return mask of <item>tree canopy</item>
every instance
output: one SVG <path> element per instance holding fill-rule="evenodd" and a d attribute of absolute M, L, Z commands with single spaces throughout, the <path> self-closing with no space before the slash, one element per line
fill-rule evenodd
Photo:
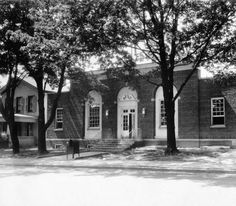
<path fill-rule="evenodd" d="M 25 60 L 25 56 L 21 49 L 26 45 L 26 40 L 27 36 L 33 33 L 33 23 L 28 16 L 29 12 L 29 2 L 26 0 L 20 2 L 11 0 L 6 0 L 8 1 L 0 2 L 0 73 L 1 75 L 5 74 L 9 77 L 7 83 L 3 89 L 1 95 L 4 93 L 5 95 L 5 104 L 3 104 L 1 96 L 0 100 L 0 110 L 4 118 L 9 125 L 12 143 L 13 149 L 13 153 L 19 153 L 19 142 L 17 136 L 17 126 L 14 117 L 14 98 L 15 90 L 22 78 L 24 78 L 24 74 L 19 67 L 20 64 L 24 64 Z"/>

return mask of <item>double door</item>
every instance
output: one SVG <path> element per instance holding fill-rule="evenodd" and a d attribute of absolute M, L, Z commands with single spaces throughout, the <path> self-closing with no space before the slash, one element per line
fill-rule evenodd
<path fill-rule="evenodd" d="M 129 109 L 122 109 L 121 120 L 122 118 L 121 131 L 121 136 L 124 138 L 134 138 L 136 135 L 136 110 L 133 108 Z"/>

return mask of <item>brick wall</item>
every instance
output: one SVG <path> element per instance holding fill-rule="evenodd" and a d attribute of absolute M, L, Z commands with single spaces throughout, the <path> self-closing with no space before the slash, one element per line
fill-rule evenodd
<path fill-rule="evenodd" d="M 236 87 L 234 86 L 222 87 L 216 83 L 211 82 L 213 81 L 207 80 L 200 80 L 200 109 L 201 107 L 200 114 L 200 138 L 206 139 L 207 138 L 211 138 L 218 139 L 220 138 L 225 139 L 229 139 L 236 138 Z M 225 123 L 226 127 L 224 128 L 212 128 L 211 125 L 211 98 L 213 98 L 214 97 L 225 97 Z"/>
<path fill-rule="evenodd" d="M 84 138 L 84 104 L 83 100 L 79 94 L 76 84 L 72 84 L 70 93 L 63 93 L 58 106 L 64 109 L 63 122 L 63 131 L 55 131 L 53 123 L 48 130 L 48 138 Z M 198 108 L 198 74 L 196 72 L 181 93 L 179 103 L 179 138 L 198 138 L 199 133 L 199 129 L 198 125 L 199 121 L 198 116 L 199 111 Z M 143 139 L 150 139 L 154 138 L 155 134 L 155 94 L 158 87 L 149 83 L 144 80 L 140 80 L 138 84 L 132 85 L 137 91 L 139 101 L 138 104 L 138 127 Z M 102 109 L 102 138 L 116 138 L 117 134 L 117 96 L 120 89 L 128 84 L 124 82 L 111 80 L 106 82 L 109 86 L 109 90 L 105 90 L 101 93 L 103 102 Z M 177 89 L 178 89 L 190 71 L 187 70 L 175 72 L 174 83 Z M 49 95 L 49 106 L 51 103 L 54 95 Z M 142 108 L 146 108 L 146 115 L 142 116 Z M 161 80 L 157 78 L 156 83 L 160 84 Z M 106 110 L 109 110 L 109 116 L 105 115 Z M 50 105 L 49 110 L 50 112 Z"/>
<path fill-rule="evenodd" d="M 199 137 L 199 109 L 198 105 L 199 101 L 198 92 L 198 72 L 196 71 L 193 75 L 192 77 L 181 92 L 179 102 L 178 100 L 179 106 L 179 138 L 190 139 L 195 139 Z M 188 71 L 182 71 L 176 72 L 175 81 L 175 86 L 177 87 L 177 91 L 190 71 L 186 70 Z"/>
<path fill-rule="evenodd" d="M 199 134 L 198 101 L 198 74 L 199 73 L 195 72 L 191 79 L 183 90 L 180 96 L 179 105 L 179 138 L 198 138 Z M 138 127 L 143 139 L 150 139 L 154 138 L 155 134 L 155 94 L 158 87 L 144 80 L 140 80 L 138 85 L 135 85 L 135 89 L 137 90 L 139 102 L 138 103 Z M 104 100 L 103 109 L 103 137 L 106 138 L 111 137 L 116 138 L 117 132 L 117 95 L 119 91 L 126 84 L 123 82 L 114 82 L 113 80 L 109 93 L 103 94 L 103 102 Z M 176 88 L 178 89 L 188 74 L 189 72 L 188 70 L 176 72 L 174 77 L 175 83 Z M 105 110 L 109 108 L 109 117 L 105 119 Z M 145 116 L 142 115 L 142 108 L 146 108 L 146 112 Z M 157 78 L 156 83 L 161 85 L 161 80 Z"/>
<path fill-rule="evenodd" d="M 54 121 L 48 129 L 47 132 L 47 138 L 83 138 L 84 136 L 84 106 L 83 101 L 79 98 L 78 97 L 76 93 L 76 87 L 69 92 L 67 93 L 62 93 L 60 100 L 58 104 L 58 108 L 63 108 L 63 131 L 55 130 L 55 119 Z M 55 96 L 56 95 L 52 94 L 50 95 L 49 96 L 49 115 L 50 113 L 50 106 L 52 103 L 52 101 Z"/>

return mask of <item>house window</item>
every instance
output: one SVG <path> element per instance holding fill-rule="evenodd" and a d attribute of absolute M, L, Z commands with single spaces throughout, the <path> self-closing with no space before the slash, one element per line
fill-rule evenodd
<path fill-rule="evenodd" d="M 167 125 L 167 121 L 165 109 L 164 100 L 161 100 L 160 103 L 160 125 L 161 127 L 165 127 Z"/>
<path fill-rule="evenodd" d="M 212 98 L 211 101 L 211 122 L 212 126 L 224 126 L 225 124 L 225 99 L 222 97 L 218 98 Z"/>
<path fill-rule="evenodd" d="M 27 112 L 33 112 L 33 100 L 34 96 L 28 96 L 27 103 Z"/>
<path fill-rule="evenodd" d="M 27 136 L 33 136 L 33 123 L 27 123 L 26 126 L 26 130 Z"/>
<path fill-rule="evenodd" d="M 98 106 L 90 106 L 89 109 L 89 127 L 92 128 L 98 128 L 100 125 L 100 107 Z"/>
<path fill-rule="evenodd" d="M 17 122 L 17 135 L 20 136 L 33 136 L 33 123 Z"/>
<path fill-rule="evenodd" d="M 58 129 L 63 129 L 63 109 L 61 108 L 57 108 L 56 113 L 55 124 L 55 128 Z"/>
<path fill-rule="evenodd" d="M 16 100 L 16 113 L 23 113 L 24 105 L 24 101 L 23 97 L 17 97 Z"/>

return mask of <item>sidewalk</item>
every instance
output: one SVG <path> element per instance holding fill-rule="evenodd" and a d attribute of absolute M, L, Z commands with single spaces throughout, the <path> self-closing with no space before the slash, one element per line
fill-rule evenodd
<path fill-rule="evenodd" d="M 29 166 L 52 167 L 77 168 L 115 169 L 144 170 L 179 172 L 224 173 L 232 173 L 236 174 L 236 150 L 232 149 L 212 147 L 202 148 L 200 149 L 196 148 L 182 149 L 183 153 L 176 156 L 163 156 L 163 149 L 159 149 L 152 147 L 146 147 L 144 148 L 140 148 L 120 154 L 110 154 L 98 152 L 85 152 L 81 153 L 79 158 L 76 153 L 74 160 L 69 154 L 68 160 L 66 155 L 61 153 L 54 153 L 54 155 L 48 155 L 42 158 L 33 157 L 25 158 L 9 158 L 11 157 L 0 158 L 0 165 L 17 166 Z"/>

